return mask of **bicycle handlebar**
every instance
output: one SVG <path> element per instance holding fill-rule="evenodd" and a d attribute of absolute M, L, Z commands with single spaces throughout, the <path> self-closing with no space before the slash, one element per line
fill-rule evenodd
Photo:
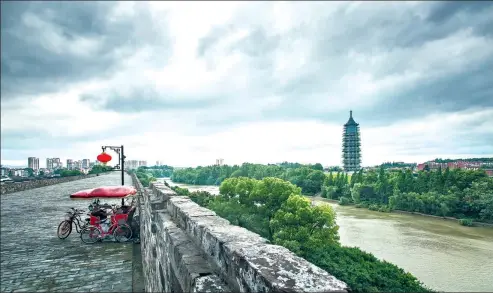
<path fill-rule="evenodd" d="M 74 207 L 70 208 L 69 212 L 71 211 L 75 214 L 82 214 L 86 211 L 85 210 L 73 208 Z"/>

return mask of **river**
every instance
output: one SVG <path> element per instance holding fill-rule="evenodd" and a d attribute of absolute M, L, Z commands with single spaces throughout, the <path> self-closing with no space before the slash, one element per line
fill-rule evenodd
<path fill-rule="evenodd" d="M 380 259 L 393 263 L 414 275 L 426 285 L 433 289 L 448 292 L 493 292 L 493 229 L 485 227 L 464 227 L 453 221 L 416 215 L 392 213 L 384 213 L 355 208 L 351 206 L 342 206 L 332 203 L 327 203 L 334 208 L 337 214 L 337 222 L 340 227 L 339 231 L 341 243 L 346 246 L 355 246 L 373 254 Z M 172 186 L 176 185 L 193 191 L 202 190 L 215 194 L 219 193 L 217 186 L 202 186 L 173 183 L 168 177 L 164 179 Z"/>

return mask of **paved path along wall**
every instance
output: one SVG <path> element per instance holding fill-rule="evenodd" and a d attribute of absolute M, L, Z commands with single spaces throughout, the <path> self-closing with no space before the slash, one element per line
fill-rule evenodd
<path fill-rule="evenodd" d="M 7 183 L 1 185 L 0 194 L 7 194 L 36 188 L 48 186 L 61 183 L 84 179 L 89 178 L 96 176 L 97 175 L 92 174 L 90 175 L 73 176 L 67 177 L 55 178 L 35 180 L 16 183 Z"/>
<path fill-rule="evenodd" d="M 87 210 L 90 200 L 74 200 L 69 198 L 69 194 L 82 189 L 93 188 L 104 185 L 120 185 L 121 173 L 115 172 L 110 174 L 23 191 L 15 194 L 11 194 L 1 197 L 1 231 L 0 235 L 1 255 L 1 272 L 0 292 L 132 292 L 133 243 L 98 243 L 90 245 L 82 243 L 79 235 L 74 229 L 71 235 L 65 240 L 57 239 L 56 230 L 63 217 L 64 213 L 71 207 Z M 119 204 L 122 200 L 114 199 L 106 202 Z M 126 179 L 129 185 L 131 178 L 127 175 Z"/>
<path fill-rule="evenodd" d="M 347 285 L 318 267 L 295 255 L 284 247 L 269 244 L 267 240 L 252 232 L 240 227 L 231 225 L 228 221 L 219 217 L 212 211 L 199 206 L 187 197 L 176 195 L 171 189 L 160 183 L 151 183 L 150 188 L 143 188 L 136 178 L 131 176 L 140 193 L 139 199 L 141 231 L 141 244 L 146 292 L 349 292 Z"/>

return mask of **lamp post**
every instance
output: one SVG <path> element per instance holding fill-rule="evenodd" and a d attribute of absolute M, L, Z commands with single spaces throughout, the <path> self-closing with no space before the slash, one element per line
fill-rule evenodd
<path fill-rule="evenodd" d="M 123 145 L 121 146 L 102 146 L 102 149 L 103 153 L 105 152 L 107 148 L 114 151 L 118 154 L 118 164 L 113 168 L 116 170 L 120 169 L 121 171 L 121 184 L 124 185 L 124 163 L 125 159 L 124 152 L 124 147 Z"/>

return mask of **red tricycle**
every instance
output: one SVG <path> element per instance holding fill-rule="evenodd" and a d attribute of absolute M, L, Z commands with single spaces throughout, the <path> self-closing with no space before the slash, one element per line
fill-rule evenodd
<path fill-rule="evenodd" d="M 131 227 L 127 223 L 128 218 L 128 214 L 112 214 L 108 220 L 108 218 L 102 221 L 98 217 L 90 215 L 90 221 L 89 226 L 87 226 L 81 231 L 80 236 L 83 243 L 89 244 L 93 244 L 99 241 L 101 241 L 109 236 L 113 236 L 117 242 L 125 242 L 129 241 L 132 237 L 132 231 Z M 110 221 L 110 224 L 104 222 L 106 221 Z"/>

